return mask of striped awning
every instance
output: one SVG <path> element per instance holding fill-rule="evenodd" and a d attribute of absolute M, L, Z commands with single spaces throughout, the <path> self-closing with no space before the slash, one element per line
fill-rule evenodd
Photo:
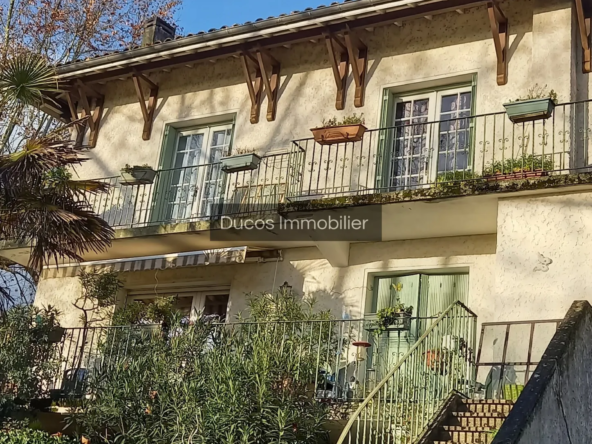
<path fill-rule="evenodd" d="M 221 264 L 236 264 L 245 262 L 247 247 L 232 248 L 178 253 L 165 255 L 115 259 L 100 261 L 82 262 L 84 263 L 45 266 L 41 277 L 46 278 L 75 277 L 81 269 L 89 271 L 96 271 L 101 270 L 117 272 L 127 272 L 151 270 L 161 270 L 173 268 L 199 266 Z"/>

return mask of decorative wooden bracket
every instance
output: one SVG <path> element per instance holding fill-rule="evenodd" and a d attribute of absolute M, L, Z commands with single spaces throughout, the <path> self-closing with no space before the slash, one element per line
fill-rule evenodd
<path fill-rule="evenodd" d="M 344 32 L 345 44 L 347 48 L 349 58 L 356 87 L 354 105 L 356 107 L 360 107 L 364 106 L 366 82 L 366 76 L 368 61 L 367 57 L 368 53 L 367 46 L 349 29 Z"/>
<path fill-rule="evenodd" d="M 257 49 L 257 58 L 265 89 L 268 102 L 267 113 L 267 120 L 271 122 L 275 120 L 277 108 L 277 104 L 280 80 L 280 63 L 272 57 L 268 52 L 261 48 Z"/>
<path fill-rule="evenodd" d="M 592 72 L 592 61 L 591 38 L 592 7 L 589 2 L 585 2 L 584 0 L 575 0 L 576 6 L 576 11 L 581 40 L 583 51 L 583 72 L 588 73 Z"/>
<path fill-rule="evenodd" d="M 324 34 L 325 40 L 329 54 L 331 65 L 337 88 L 336 101 L 336 110 L 343 110 L 345 106 L 347 80 L 349 71 L 349 55 L 346 43 L 342 41 L 339 37 L 329 34 Z"/>
<path fill-rule="evenodd" d="M 88 146 L 95 147 L 97 142 L 103 110 L 104 102 L 104 96 L 78 80 L 76 84 L 79 98 L 79 101 L 76 105 L 70 93 L 66 93 L 66 98 L 70 111 L 72 121 L 78 120 L 77 105 L 82 106 L 81 118 L 86 118 L 81 125 L 77 125 L 77 133 L 76 142 L 78 145 L 82 144 L 87 127 L 90 129 Z"/>
<path fill-rule="evenodd" d="M 144 75 L 136 72 L 132 76 L 136 92 L 144 121 L 144 124 L 142 136 L 143 140 L 150 140 L 154 116 L 157 104 L 158 89 L 158 85 Z M 144 81 L 150 89 L 149 96 L 146 103 L 140 80 Z"/>
<path fill-rule="evenodd" d="M 495 0 L 488 3 L 488 13 L 493 37 L 497 59 L 497 85 L 503 85 L 507 84 L 508 78 L 508 58 L 507 53 L 509 36 L 508 31 L 508 20 Z"/>
<path fill-rule="evenodd" d="M 253 125 L 259 122 L 259 121 L 262 87 L 262 76 L 258 61 L 248 53 L 245 52 L 240 54 L 244 74 L 248 89 L 251 102 L 251 108 L 250 121 Z M 250 60 L 256 67 L 254 82 L 251 76 L 249 65 Z"/>

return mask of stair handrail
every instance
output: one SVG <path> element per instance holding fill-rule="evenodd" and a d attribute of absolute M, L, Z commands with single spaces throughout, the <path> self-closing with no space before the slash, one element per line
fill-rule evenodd
<path fill-rule="evenodd" d="M 427 423 L 438 410 L 453 390 L 470 397 L 476 376 L 474 357 L 476 338 L 477 315 L 460 301 L 456 301 L 447 308 L 426 330 L 408 351 L 365 398 L 349 419 L 336 444 L 344 444 L 346 439 L 350 437 L 349 444 L 352 444 L 351 435 L 353 426 L 374 399 L 406 364 L 413 359 L 417 351 L 425 347 L 426 351 L 435 352 L 435 350 L 427 350 L 427 346 L 434 344 L 430 340 L 433 332 L 444 324 L 456 312 L 463 314 L 463 324 L 448 324 L 453 330 L 458 327 L 457 333 L 467 333 L 467 338 L 461 338 L 466 341 L 460 349 L 464 348 L 465 352 L 466 366 L 464 378 L 460 378 L 443 392 L 440 402 L 431 406 L 424 413 L 416 412 L 425 419 L 421 427 L 412 425 L 409 442 L 419 436 Z M 431 356 L 432 362 L 429 362 L 430 358 L 426 357 L 426 366 L 437 374 L 452 368 L 452 353 L 445 352 L 450 356 L 445 356 L 441 349 L 439 356 Z M 397 443 L 396 439 L 391 440 L 392 432 L 388 431 L 388 440 L 376 436 L 373 442 L 386 444 Z M 366 441 L 366 430 L 364 430 L 363 444 L 371 443 L 372 437 Z M 458 344 L 462 343 L 458 334 Z M 380 395 L 377 402 L 380 404 Z M 454 340 L 454 334 L 450 339 Z M 392 401 L 391 404 L 391 415 L 392 413 Z M 360 434 L 358 429 L 358 439 Z M 371 428 L 368 433 L 372 433 Z"/>

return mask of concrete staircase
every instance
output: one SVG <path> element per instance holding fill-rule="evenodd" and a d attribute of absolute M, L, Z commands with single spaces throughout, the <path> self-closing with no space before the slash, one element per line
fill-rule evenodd
<path fill-rule="evenodd" d="M 493 440 L 494 432 L 500 428 L 513 406 L 513 402 L 505 400 L 484 400 L 462 399 L 457 402 L 437 428 L 432 435 L 437 437 L 430 442 L 434 444 L 462 444 L 466 443 L 475 444 L 488 444 Z"/>

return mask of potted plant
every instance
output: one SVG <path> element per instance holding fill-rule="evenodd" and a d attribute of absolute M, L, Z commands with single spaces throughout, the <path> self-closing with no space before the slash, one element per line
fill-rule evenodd
<path fill-rule="evenodd" d="M 554 90 L 546 90 L 547 86 L 541 87 L 535 84 L 528 92 L 526 96 L 507 103 L 503 105 L 510 120 L 515 123 L 519 123 L 523 122 L 549 118 L 552 115 L 554 108 L 558 101 L 557 94 Z"/>
<path fill-rule="evenodd" d="M 446 352 L 438 348 L 432 349 L 425 352 L 426 365 L 429 369 L 438 373 L 442 375 L 446 374 Z"/>
<path fill-rule="evenodd" d="M 510 158 L 503 161 L 499 160 L 491 163 L 487 165 L 483 172 L 483 176 L 487 181 L 498 180 L 511 180 L 540 177 L 548 174 L 548 171 L 554 170 L 554 165 L 553 161 L 549 155 L 523 155 L 517 158 Z"/>
<path fill-rule="evenodd" d="M 413 310 L 413 306 L 407 306 L 398 299 L 393 306 L 381 308 L 377 313 L 376 327 L 374 331 L 377 336 L 381 335 L 384 331 L 408 330 L 410 329 L 411 317 Z"/>
<path fill-rule="evenodd" d="M 335 117 L 328 120 L 323 120 L 323 123 L 321 127 L 311 129 L 314 138 L 316 142 L 322 145 L 328 145 L 347 142 L 354 142 L 362 140 L 363 136 L 367 129 L 364 125 L 365 122 L 362 113 L 359 117 L 354 113 L 353 115 L 345 117 L 342 121 L 338 121 Z"/>
<path fill-rule="evenodd" d="M 240 148 L 235 150 L 234 155 L 227 157 L 221 159 L 222 170 L 227 173 L 234 173 L 244 171 L 254 170 L 258 168 L 261 161 L 261 157 L 254 153 L 254 149 Z"/>
<path fill-rule="evenodd" d="M 156 174 L 156 172 L 153 168 L 146 164 L 139 166 L 131 166 L 127 163 L 121 171 L 122 181 L 122 185 L 136 185 L 153 184 Z"/>

